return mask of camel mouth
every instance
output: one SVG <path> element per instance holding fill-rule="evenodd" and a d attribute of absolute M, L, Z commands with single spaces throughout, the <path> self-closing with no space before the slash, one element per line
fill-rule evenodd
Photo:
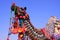
<path fill-rule="evenodd" d="M 56 40 L 60 40 L 60 38 L 58 39 Z"/>
<path fill-rule="evenodd" d="M 60 27 L 58 27 L 58 30 L 60 30 Z"/>

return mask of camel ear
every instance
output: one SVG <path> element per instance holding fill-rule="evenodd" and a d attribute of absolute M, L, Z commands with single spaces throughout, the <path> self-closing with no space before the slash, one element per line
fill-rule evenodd
<path fill-rule="evenodd" d="M 25 10 L 28 8 L 24 7 Z"/>

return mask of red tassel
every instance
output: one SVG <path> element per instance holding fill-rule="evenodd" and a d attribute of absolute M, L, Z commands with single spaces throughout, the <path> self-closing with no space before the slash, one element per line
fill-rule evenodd
<path fill-rule="evenodd" d="M 9 40 L 9 37 L 6 39 Z"/>

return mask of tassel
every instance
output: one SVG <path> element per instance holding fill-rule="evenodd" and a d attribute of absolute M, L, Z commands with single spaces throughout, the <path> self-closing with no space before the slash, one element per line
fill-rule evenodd
<path fill-rule="evenodd" d="M 7 37 L 7 40 L 9 40 L 9 37 Z"/>

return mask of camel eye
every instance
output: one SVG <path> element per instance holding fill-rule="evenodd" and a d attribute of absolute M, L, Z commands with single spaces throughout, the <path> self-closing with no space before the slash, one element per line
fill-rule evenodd
<path fill-rule="evenodd" d="M 19 10 L 22 11 L 22 9 Z"/>
<path fill-rule="evenodd" d="M 55 23 L 55 25 L 58 25 L 58 23 Z"/>
<path fill-rule="evenodd" d="M 24 12 L 24 9 L 20 8 L 20 12 Z"/>

